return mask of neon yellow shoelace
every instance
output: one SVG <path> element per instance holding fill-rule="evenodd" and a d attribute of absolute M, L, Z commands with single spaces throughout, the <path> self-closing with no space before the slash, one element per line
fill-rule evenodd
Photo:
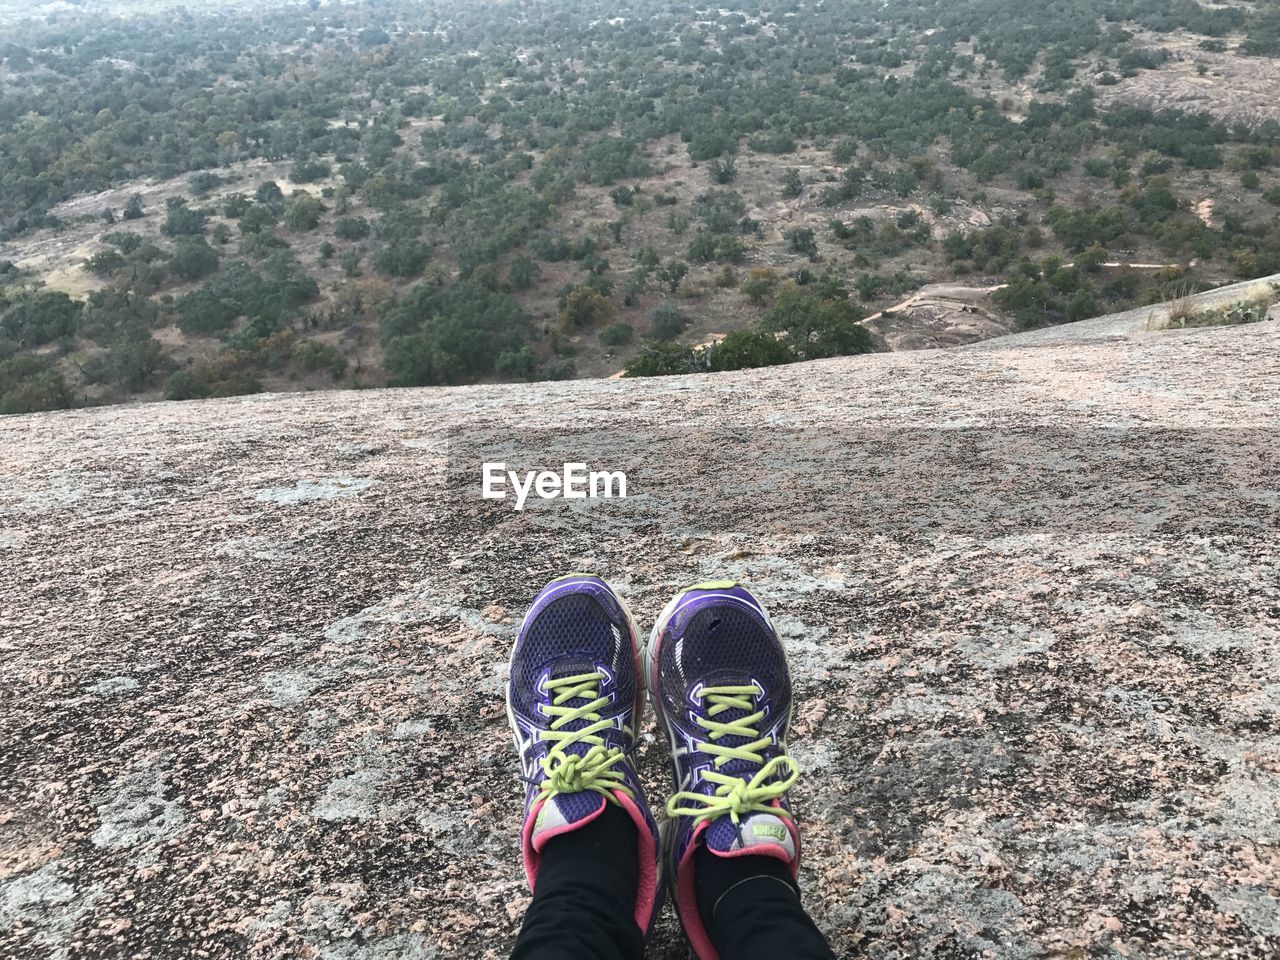
<path fill-rule="evenodd" d="M 763 709 L 729 722 L 716 721 L 715 717 L 729 710 L 752 711 L 755 707 L 752 698 L 763 693 L 758 686 L 734 686 L 704 687 L 698 695 L 704 705 L 710 704 L 705 717 L 696 718 L 696 722 L 709 732 L 708 740 L 699 746 L 700 751 L 715 757 L 713 769 L 702 773 L 706 779 L 719 785 L 711 796 L 685 791 L 674 794 L 666 804 L 669 816 L 693 816 L 696 824 L 728 814 L 736 827 L 741 817 L 754 812 L 777 813 L 769 801 L 780 798 L 795 782 L 799 774 L 799 767 L 789 756 L 782 754 L 766 762 L 761 750 L 774 742 L 768 737 L 762 737 L 756 726 L 765 716 Z M 733 758 L 761 764 L 760 768 L 750 780 L 719 773 L 718 769 Z M 756 738 L 751 742 L 736 747 L 722 746 L 715 742 L 726 736 Z M 780 769 L 786 767 L 787 773 L 781 780 L 770 782 Z"/>
<path fill-rule="evenodd" d="M 553 695 L 551 703 L 544 710 L 544 715 L 553 718 L 548 729 L 540 732 L 540 739 L 554 744 L 540 762 L 545 777 L 535 801 L 541 801 L 561 793 L 571 793 L 589 790 L 599 793 L 612 803 L 617 803 L 611 792 L 620 791 L 633 798 L 633 792 L 625 786 L 622 771 L 613 768 L 626 756 L 622 749 L 606 748 L 600 732 L 614 727 L 612 721 L 601 718 L 599 710 L 610 701 L 600 695 L 601 683 L 607 678 L 599 671 L 547 680 L 546 690 Z M 590 744 L 590 748 L 583 756 L 567 753 L 565 749 L 578 742 Z M 589 722 L 576 731 L 562 729 L 582 719 Z M 588 701 L 578 706 L 566 706 L 574 698 Z"/>

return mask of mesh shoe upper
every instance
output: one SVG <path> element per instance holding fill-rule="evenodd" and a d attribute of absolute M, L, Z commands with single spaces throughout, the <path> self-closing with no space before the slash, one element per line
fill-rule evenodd
<path fill-rule="evenodd" d="M 794 872 L 799 866 L 799 837 L 785 796 L 798 771 L 785 752 L 793 689 L 782 643 L 757 600 L 744 588 L 727 584 L 711 584 L 682 593 L 656 629 L 649 650 L 649 684 L 671 743 L 675 791 L 667 810 L 673 815 L 668 839 L 669 879 L 674 881 L 677 909 L 695 952 L 703 960 L 715 960 L 716 954 L 698 914 L 694 893 L 694 849 L 700 841 L 714 854 L 729 857 L 760 854 L 784 860 Z"/>
<path fill-rule="evenodd" d="M 569 578 L 549 583 L 534 601 L 522 625 L 511 659 L 508 693 L 513 729 L 526 783 L 526 810 L 533 804 L 546 774 L 544 762 L 558 742 L 544 737 L 557 720 L 551 709 L 559 696 L 554 684 L 567 678 L 599 674 L 598 697 L 608 700 L 593 713 L 609 724 L 592 736 L 606 748 L 629 752 L 633 745 L 634 728 L 638 721 L 638 683 L 635 648 L 626 614 L 608 586 L 596 578 Z M 602 796 L 589 790 L 584 794 L 560 794 L 555 800 L 569 823 L 597 809 Z M 564 745 L 561 752 L 582 757 L 589 753 L 594 743 L 582 740 Z M 558 730 L 568 733 L 599 724 L 584 717 L 560 724 Z M 562 707 L 582 707 L 588 697 L 573 697 L 558 704 Z"/>
<path fill-rule="evenodd" d="M 713 719 L 724 724 L 763 712 L 763 718 L 753 726 L 774 742 L 761 751 L 767 759 L 783 752 L 791 705 L 791 681 L 781 641 L 751 595 L 740 586 L 728 590 L 702 593 L 676 612 L 667 626 L 659 649 L 656 668 L 657 692 L 666 724 L 676 737 L 675 773 L 677 789 L 712 794 L 717 786 L 699 775 L 709 768 L 724 774 L 750 778 L 762 764 L 732 757 L 717 765 L 715 756 L 701 751 L 700 745 L 709 742 L 707 729 L 697 721 L 707 715 L 706 703 L 696 695 L 706 687 L 752 686 L 761 692 L 751 698 L 754 710 L 732 709 L 719 712 Z M 726 735 L 714 741 L 721 747 L 737 747 L 750 743 L 756 738 Z"/>
<path fill-rule="evenodd" d="M 650 930 L 658 896 L 657 831 L 630 759 L 643 701 L 635 630 L 628 613 L 608 585 L 595 577 L 573 576 L 550 582 L 539 594 L 526 615 L 512 653 L 507 694 L 510 721 L 525 784 L 523 854 L 529 884 L 534 886 L 541 848 L 552 838 L 592 821 L 611 801 L 625 808 L 639 830 L 641 872 L 636 920 L 642 930 Z"/>

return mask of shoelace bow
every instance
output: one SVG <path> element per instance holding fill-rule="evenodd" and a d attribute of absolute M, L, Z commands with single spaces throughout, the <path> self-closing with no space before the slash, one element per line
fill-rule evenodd
<path fill-rule="evenodd" d="M 715 757 L 713 769 L 704 771 L 703 778 L 719 785 L 711 795 L 684 791 L 674 794 L 666 804 L 669 816 L 693 816 L 696 824 L 728 814 L 737 828 L 741 817 L 754 812 L 777 812 L 768 802 L 780 798 L 795 782 L 799 774 L 798 765 L 784 753 L 767 761 L 761 751 L 774 742 L 768 737 L 762 737 L 756 725 L 766 716 L 763 710 L 726 722 L 713 719 L 728 710 L 751 711 L 755 708 L 752 698 L 763 693 L 756 685 L 704 687 L 698 695 L 706 710 L 706 716 L 695 718 L 698 725 L 709 731 L 707 740 L 699 745 L 699 751 Z M 719 768 L 732 759 L 738 759 L 762 765 L 749 780 L 720 773 Z M 756 738 L 751 742 L 736 747 L 719 745 L 717 741 L 727 736 Z M 784 766 L 788 770 L 781 780 L 773 780 Z"/>
<path fill-rule="evenodd" d="M 617 748 L 607 748 L 599 732 L 613 728 L 613 721 L 601 718 L 599 710 L 610 701 L 599 693 L 606 675 L 598 671 L 548 680 L 545 687 L 552 696 L 551 702 L 542 712 L 553 719 L 548 728 L 539 733 L 540 740 L 553 742 L 553 746 L 539 762 L 545 775 L 536 798 L 539 802 L 558 794 L 591 791 L 601 794 L 607 801 L 617 804 L 612 792 L 619 791 L 632 798 L 635 794 L 624 784 L 624 773 L 614 768 L 625 756 L 625 752 Z M 591 745 L 584 755 L 565 752 L 575 743 L 586 743 Z M 576 730 L 563 729 L 583 719 L 588 724 Z M 567 705 L 576 698 L 586 701 L 577 706 Z"/>

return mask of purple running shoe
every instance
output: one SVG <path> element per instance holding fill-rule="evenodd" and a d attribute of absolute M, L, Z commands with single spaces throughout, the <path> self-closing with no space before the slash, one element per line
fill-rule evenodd
<path fill-rule="evenodd" d="M 762 605 L 748 590 L 730 581 L 695 584 L 672 599 L 656 623 L 646 649 L 646 680 L 657 714 L 670 742 L 676 791 L 666 806 L 670 821 L 664 827 L 667 874 L 677 912 L 699 960 L 719 960 L 699 914 L 696 898 L 694 854 L 700 842 L 714 855 L 728 858 L 760 854 L 782 860 L 795 876 L 800 860 L 800 837 L 785 795 L 798 776 L 798 767 L 785 751 L 792 706 L 791 682 L 783 646 Z"/>
<path fill-rule="evenodd" d="M 586 574 L 574 574 L 551 581 L 540 591 L 525 616 L 512 651 L 507 692 L 508 717 L 526 786 L 522 838 L 523 861 L 530 889 L 535 887 L 541 853 L 548 840 L 586 825 L 604 813 L 608 804 L 618 805 L 628 813 L 637 826 L 639 872 L 635 922 L 648 935 L 661 900 L 658 832 L 630 759 L 643 712 L 644 688 L 640 670 L 638 633 L 627 606 L 603 580 Z"/>

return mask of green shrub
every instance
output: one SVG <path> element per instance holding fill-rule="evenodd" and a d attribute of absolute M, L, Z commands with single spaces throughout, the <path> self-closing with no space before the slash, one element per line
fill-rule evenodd
<path fill-rule="evenodd" d="M 345 217 L 338 220 L 334 227 L 334 233 L 337 238 L 349 241 L 357 241 L 367 238 L 371 232 L 371 224 L 363 217 Z"/>
<path fill-rule="evenodd" d="M 564 299 L 559 321 L 565 330 L 592 326 L 608 318 L 612 308 L 608 300 L 589 285 L 580 285 L 570 290 Z"/>
<path fill-rule="evenodd" d="M 293 349 L 293 356 L 301 370 L 308 372 L 326 371 L 335 380 L 343 376 L 349 361 L 331 344 L 315 340 L 304 340 Z"/>
<path fill-rule="evenodd" d="M 164 391 L 165 399 L 179 401 L 206 398 L 209 394 L 208 388 L 201 380 L 188 371 L 180 370 L 172 374 L 165 383 Z"/>
<path fill-rule="evenodd" d="M 127 231 L 115 231 L 102 236 L 102 241 L 115 247 L 126 256 L 133 253 L 143 245 L 144 239 L 140 234 Z"/>
<path fill-rule="evenodd" d="M 203 211 L 188 207 L 185 202 L 179 198 L 171 198 L 167 207 L 166 219 L 161 229 L 162 233 L 168 236 L 192 236 L 202 234 L 207 220 L 207 214 Z"/>
<path fill-rule="evenodd" d="M 815 233 L 810 227 L 798 227 L 785 231 L 784 236 L 788 243 L 790 250 L 795 253 L 811 257 L 816 257 L 818 251 Z"/>
<path fill-rule="evenodd" d="M 538 358 L 535 352 L 527 345 L 517 350 L 511 350 L 505 351 L 499 355 L 495 363 L 495 372 L 500 376 L 507 378 L 529 380 L 534 379 L 537 373 Z"/>
<path fill-rule="evenodd" d="M 526 290 L 533 286 L 541 276 L 541 270 L 533 259 L 525 255 L 517 255 L 512 261 L 508 270 L 508 282 L 513 290 Z"/>
<path fill-rule="evenodd" d="M 823 299 L 818 292 L 787 283 L 778 291 L 773 305 L 764 317 L 763 328 L 768 331 L 786 333 L 792 348 L 800 359 L 813 359 L 870 352 L 874 348 L 871 334 L 859 324 L 863 312 L 847 299 Z"/>
<path fill-rule="evenodd" d="M 796 360 L 796 355 L 790 346 L 771 333 L 751 330 L 737 330 L 729 333 L 718 343 L 707 350 L 709 368 L 714 371 L 727 371 L 786 364 Z"/>
<path fill-rule="evenodd" d="M 284 221 L 289 230 L 296 232 L 303 232 L 314 230 L 318 225 L 325 208 L 321 201 L 305 191 L 298 191 L 291 195 L 284 211 Z"/>
<path fill-rule="evenodd" d="M 431 257 L 431 248 L 425 243 L 416 239 L 408 239 L 396 241 L 378 251 L 372 258 L 372 264 L 375 270 L 386 275 L 403 278 L 409 278 L 419 275 Z"/>
<path fill-rule="evenodd" d="M 73 335 L 82 308 L 80 303 L 61 292 L 39 292 L 21 299 L 0 316 L 0 332 L 10 339 L 28 346 L 39 346 Z"/>
<path fill-rule="evenodd" d="M 104 250 L 95 254 L 84 262 L 83 269 L 99 277 L 109 277 L 117 270 L 125 266 L 127 260 L 116 250 Z"/>
<path fill-rule="evenodd" d="M 457 382 L 461 375 L 457 359 L 445 350 L 438 346 L 431 337 L 424 335 L 411 335 L 393 338 L 384 347 L 384 368 L 389 386 L 425 386 L 447 384 Z"/>
<path fill-rule="evenodd" d="M 698 372 L 703 369 L 701 351 L 668 343 L 655 342 L 645 344 L 639 354 L 625 368 L 623 377 L 641 377 L 674 375 Z"/>
<path fill-rule="evenodd" d="M 650 334 L 654 339 L 665 341 L 672 340 L 684 332 L 689 321 L 686 316 L 676 305 L 669 303 L 663 303 L 652 309 L 649 314 Z"/>
<path fill-rule="evenodd" d="M 316 160 L 307 160 L 295 164 L 290 177 L 294 183 L 310 183 L 325 179 L 331 172 L 330 165 L 324 161 Z"/>
<path fill-rule="evenodd" d="M 219 255 L 202 237 L 180 239 L 176 246 L 168 262 L 168 268 L 171 273 L 183 280 L 190 281 L 198 280 L 216 272 L 219 264 Z"/>
<path fill-rule="evenodd" d="M 22 414 L 66 408 L 73 405 L 70 392 L 62 375 L 41 358 L 28 354 L 21 354 L 0 362 L 0 414 Z"/>
<path fill-rule="evenodd" d="M 599 336 L 601 342 L 607 346 L 614 347 L 620 346 L 630 343 L 634 338 L 634 329 L 630 323 L 618 322 L 609 325 L 601 330 Z"/>
<path fill-rule="evenodd" d="M 576 371 L 575 362 L 571 357 L 559 357 L 549 363 L 537 373 L 538 379 L 550 381 L 556 381 L 572 379 Z"/>
<path fill-rule="evenodd" d="M 1275 299 L 1275 291 L 1260 293 L 1247 299 L 1224 306 L 1201 310 L 1187 309 L 1176 304 L 1163 325 L 1163 329 L 1179 329 L 1249 324 L 1267 320 L 1272 303 Z"/>

